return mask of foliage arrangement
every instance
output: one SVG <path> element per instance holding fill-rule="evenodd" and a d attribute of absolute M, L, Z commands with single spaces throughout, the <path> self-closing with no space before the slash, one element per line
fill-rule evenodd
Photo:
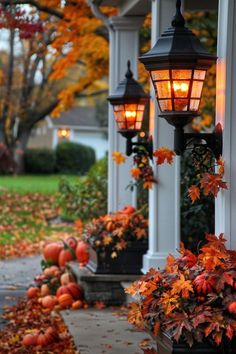
<path fill-rule="evenodd" d="M 117 257 L 117 252 L 118 252 L 126 248 L 130 243 L 130 242 L 139 240 L 144 242 L 147 240 L 148 232 L 148 220 L 144 218 L 142 214 L 131 206 L 126 206 L 124 209 L 117 212 L 105 215 L 93 220 L 84 227 L 83 234 L 85 241 L 90 244 L 92 248 L 97 249 L 106 249 L 107 247 L 111 249 L 111 257 L 113 258 Z"/>
<path fill-rule="evenodd" d="M 164 270 L 160 270 L 150 269 L 150 271 L 125 291 L 132 295 L 139 296 L 139 303 L 133 303 L 131 311 L 129 315 L 129 321 L 144 329 L 145 328 L 151 331 L 156 337 L 160 331 L 168 332 L 175 341 L 186 341 L 190 347 L 196 342 L 207 342 L 219 345 L 231 340 L 236 334 L 236 323 L 235 319 L 236 309 L 236 297 L 235 293 L 236 279 L 236 252 L 227 249 L 225 245 L 226 241 L 222 234 L 218 237 L 209 233 L 206 237 L 206 244 L 202 246 L 198 255 L 196 256 L 182 245 L 180 251 L 181 257 L 175 259 L 172 255 L 168 256 L 166 266 Z"/>
<path fill-rule="evenodd" d="M 70 182 L 67 178 L 63 178 L 60 183 L 59 188 L 59 202 L 62 209 L 62 213 L 64 218 L 74 220 L 78 218 L 82 219 L 85 222 L 101 215 L 105 214 L 107 210 L 107 158 L 104 158 L 94 164 L 90 169 L 86 177 L 81 180 L 79 178 L 77 183 Z"/>

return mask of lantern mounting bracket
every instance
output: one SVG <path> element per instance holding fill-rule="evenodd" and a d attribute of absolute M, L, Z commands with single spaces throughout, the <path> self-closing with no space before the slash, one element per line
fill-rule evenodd
<path fill-rule="evenodd" d="M 118 131 L 120 134 L 126 138 L 126 155 L 131 157 L 132 153 L 135 153 L 142 148 L 146 151 L 150 159 L 153 159 L 153 140 L 152 136 L 141 138 L 141 140 L 139 141 L 133 142 L 132 139 L 134 136 L 132 132 L 126 131 L 127 132 L 122 131 Z"/>
<path fill-rule="evenodd" d="M 210 133 L 185 133 L 183 127 L 180 126 L 175 128 L 174 137 L 174 149 L 177 155 L 182 155 L 188 146 L 192 146 L 192 150 L 198 146 L 206 147 L 207 149 L 211 151 L 215 158 L 218 159 L 222 154 L 222 128 L 220 123 L 218 123 L 215 128 L 214 132 Z"/>

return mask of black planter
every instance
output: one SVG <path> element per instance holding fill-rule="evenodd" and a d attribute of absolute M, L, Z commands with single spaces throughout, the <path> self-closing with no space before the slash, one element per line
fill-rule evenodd
<path fill-rule="evenodd" d="M 90 258 L 89 262 L 86 266 L 88 269 L 97 274 L 141 274 L 142 262 L 143 255 L 147 252 L 148 246 L 148 242 L 138 241 L 130 242 L 125 250 L 119 251 L 116 258 L 111 258 L 112 249 L 109 247 L 100 248 L 95 250 L 90 247 Z"/>
<path fill-rule="evenodd" d="M 235 354 L 236 352 L 236 343 L 235 339 L 231 341 L 227 341 L 227 343 L 224 347 L 224 351 L 222 347 L 223 346 L 214 346 L 210 344 L 206 343 L 198 343 L 194 344 L 191 348 L 185 343 L 177 343 L 171 340 L 170 335 L 169 337 L 167 333 L 162 333 L 157 337 L 155 339 L 157 343 L 157 350 L 158 354 Z"/>

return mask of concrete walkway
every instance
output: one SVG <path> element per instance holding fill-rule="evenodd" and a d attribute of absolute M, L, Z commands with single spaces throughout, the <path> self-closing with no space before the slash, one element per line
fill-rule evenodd
<path fill-rule="evenodd" d="M 139 342 L 143 342 L 156 349 L 156 344 L 152 342 L 149 335 L 145 332 L 136 330 L 133 326 L 129 325 L 126 318 L 126 315 L 123 315 L 119 309 L 106 308 L 108 309 L 99 310 L 92 308 L 93 309 L 70 311 L 65 311 L 62 313 L 66 324 L 68 327 L 71 334 L 74 338 L 75 344 L 80 354 L 139 354 L 143 353 L 139 346 Z"/>
<path fill-rule="evenodd" d="M 7 305 L 8 306 L 14 305 L 19 297 L 25 296 L 26 290 L 33 281 L 34 277 L 41 272 L 41 265 L 40 267 L 41 257 L 39 256 L 35 257 L 21 258 L 7 261 L 0 261 L 0 324 L 0 328 L 5 325 L 5 321 L 1 317 L 3 311 L 3 307 Z"/>

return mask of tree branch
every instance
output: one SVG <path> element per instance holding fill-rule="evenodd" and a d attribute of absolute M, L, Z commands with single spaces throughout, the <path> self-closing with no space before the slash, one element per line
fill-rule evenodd
<path fill-rule="evenodd" d="M 104 14 L 100 9 L 98 4 L 94 3 L 94 0 L 87 0 L 88 5 L 89 5 L 94 16 L 101 20 L 108 29 L 113 27 L 112 26 L 110 23 L 109 18 L 109 17 Z"/>
<path fill-rule="evenodd" d="M 38 1 L 34 0 L 1 0 L 1 5 L 5 6 L 10 5 L 22 5 L 27 4 L 35 7 L 39 10 L 43 12 L 45 12 L 49 14 L 57 17 L 63 20 L 64 14 L 54 8 L 49 7 L 45 5 L 40 4 Z"/>

